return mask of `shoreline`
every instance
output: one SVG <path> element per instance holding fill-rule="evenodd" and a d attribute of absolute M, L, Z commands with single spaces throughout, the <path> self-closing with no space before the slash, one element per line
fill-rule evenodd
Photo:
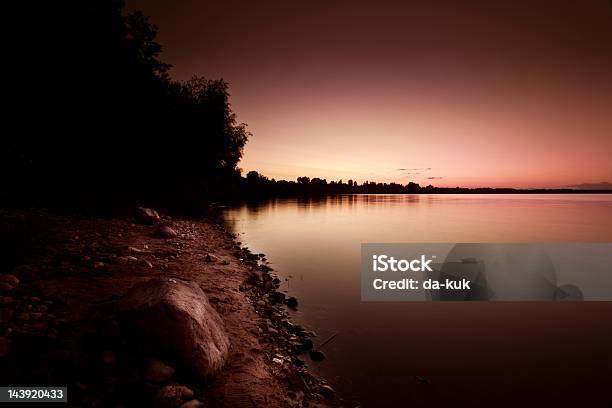
<path fill-rule="evenodd" d="M 129 216 L 102 217 L 65 214 L 43 210 L 0 210 L 1 227 L 24 240 L 11 238 L 16 246 L 23 246 L 23 254 L 0 273 L 13 275 L 20 281 L 14 288 L 1 290 L 0 347 L 1 379 L 3 383 L 29 383 L 65 385 L 69 387 L 69 406 L 131 406 L 143 401 L 155 406 L 179 406 L 200 401 L 207 407 L 265 407 L 338 406 L 342 401 L 324 380 L 308 371 L 304 359 L 308 358 L 314 333 L 290 322 L 288 306 L 297 306 L 297 301 L 277 291 L 280 280 L 263 260 L 263 254 L 254 254 L 239 245 L 234 234 L 226 230 L 219 217 L 199 218 L 162 216 L 156 225 L 142 225 Z M 150 342 L 128 338 L 118 327 L 112 308 L 134 285 L 154 278 L 178 279 L 198 284 L 221 319 L 231 343 L 227 360 L 218 375 L 205 384 L 193 379 L 184 368 Z M 153 385 L 141 368 L 154 358 L 161 360 L 173 369 L 172 377 Z M 173 399 L 162 399 L 164 390 L 172 389 L 175 394 L 183 386 L 191 392 Z M 175 234 L 159 235 L 160 225 L 167 227 Z"/>

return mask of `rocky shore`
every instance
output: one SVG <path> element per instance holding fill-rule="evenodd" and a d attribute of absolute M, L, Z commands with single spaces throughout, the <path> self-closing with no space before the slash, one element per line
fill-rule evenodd
<path fill-rule="evenodd" d="M 341 402 L 332 387 L 306 369 L 305 359 L 322 360 L 325 354 L 312 348 L 315 333 L 290 321 L 286 309 L 298 307 L 298 300 L 278 291 L 280 280 L 268 266 L 264 254 L 253 254 L 237 242 L 234 236 L 215 220 L 164 216 L 151 209 L 139 208 L 130 216 L 99 217 L 43 211 L 0 210 L 0 240 L 5 252 L 0 267 L 0 382 L 4 385 L 50 385 L 68 387 L 69 406 L 104 407 L 152 406 L 161 407 L 311 407 L 340 406 Z"/>

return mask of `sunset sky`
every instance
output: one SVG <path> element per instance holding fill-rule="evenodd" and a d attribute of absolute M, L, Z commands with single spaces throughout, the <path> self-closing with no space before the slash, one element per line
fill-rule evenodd
<path fill-rule="evenodd" d="M 252 134 L 240 166 L 276 178 L 292 179 L 304 175 L 336 180 L 415 182 L 443 186 L 555 187 L 612 180 L 612 3 L 606 0 L 572 1 L 399 1 L 216 1 L 128 0 L 128 7 L 142 9 L 160 29 L 158 40 L 164 47 L 163 60 L 173 64 L 172 77 L 185 80 L 194 75 L 225 79 L 230 83 L 231 101 L 239 121 L 247 123 Z"/>

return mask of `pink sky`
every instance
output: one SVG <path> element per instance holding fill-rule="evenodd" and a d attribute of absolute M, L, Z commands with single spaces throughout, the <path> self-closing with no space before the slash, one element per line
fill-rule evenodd
<path fill-rule="evenodd" d="M 488 2 L 331 2 L 287 5 L 281 2 L 189 2 L 175 3 L 133 0 L 127 4 L 144 9 L 160 27 L 160 41 L 164 47 L 164 59 L 174 65 L 173 76 L 183 80 L 195 75 L 224 78 L 230 83 L 233 109 L 253 133 L 240 166 L 279 179 L 294 179 L 301 175 L 337 180 L 414 182 L 444 186 L 555 187 L 612 180 L 612 19 L 612 6 L 602 1 L 537 1 L 499 5 Z"/>

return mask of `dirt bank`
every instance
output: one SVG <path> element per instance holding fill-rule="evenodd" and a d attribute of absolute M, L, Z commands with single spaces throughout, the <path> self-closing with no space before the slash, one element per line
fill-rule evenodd
<path fill-rule="evenodd" d="M 189 400 L 200 400 L 208 407 L 277 407 L 338 405 L 338 399 L 324 382 L 308 373 L 304 367 L 313 334 L 287 321 L 286 300 L 276 289 L 278 281 L 259 256 L 242 249 L 221 225 L 211 220 L 163 217 L 157 225 L 138 224 L 132 216 L 106 218 L 39 211 L 0 211 L 5 257 L 1 273 L 14 275 L 19 281 L 18 286 L 0 288 L 0 367 L 2 384 L 68 385 L 70 406 L 125 406 L 142 405 L 179 406 Z M 228 359 L 220 375 L 207 383 L 198 382 L 180 369 L 162 381 L 152 381 L 146 376 L 152 361 L 173 365 L 172 356 L 165 355 L 146 340 L 127 338 L 112 314 L 113 305 L 134 285 L 154 277 L 192 281 L 200 286 L 221 318 L 231 343 Z M 163 389 L 185 386 L 193 393 L 174 400 L 160 397 Z M 160 224 L 170 228 L 160 233 Z"/>

